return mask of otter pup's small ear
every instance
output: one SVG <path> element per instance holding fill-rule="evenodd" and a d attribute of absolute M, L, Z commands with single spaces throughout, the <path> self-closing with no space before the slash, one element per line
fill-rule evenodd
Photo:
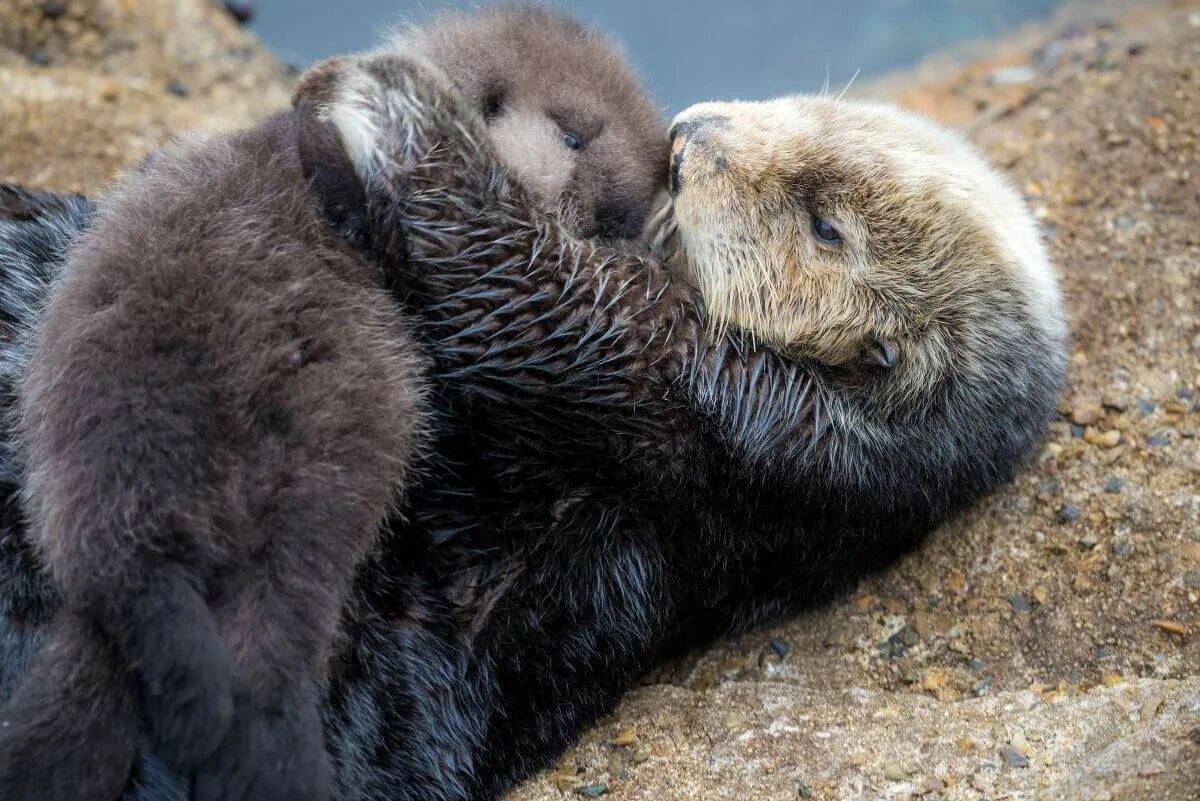
<path fill-rule="evenodd" d="M 860 355 L 860 361 L 865 364 L 884 369 L 891 368 L 895 363 L 899 354 L 899 348 L 895 341 L 884 339 L 870 339 L 865 343 L 864 348 Z"/>

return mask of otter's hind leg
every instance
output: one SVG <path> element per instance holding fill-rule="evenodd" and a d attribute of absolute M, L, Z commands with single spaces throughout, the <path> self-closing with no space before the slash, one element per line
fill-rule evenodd
<path fill-rule="evenodd" d="M 117 620 L 108 621 L 107 629 L 120 633 L 120 649 L 137 680 L 139 706 L 153 750 L 167 764 L 180 771 L 188 771 L 210 755 L 227 733 L 233 716 L 231 658 L 196 576 L 178 563 L 166 563 L 148 572 L 139 591 L 125 599 Z"/>
<path fill-rule="evenodd" d="M 230 580 L 231 598 L 214 606 L 233 655 L 235 716 L 229 736 L 194 775 L 194 801 L 323 801 L 329 797 L 331 769 L 325 747 L 319 711 L 331 652 L 336 647 L 354 570 L 374 541 L 379 524 L 378 511 L 360 502 L 361 495 L 313 475 L 312 483 L 302 483 L 276 497 L 276 514 L 266 520 L 268 546 L 252 560 L 253 566 Z"/>
<path fill-rule="evenodd" d="M 68 604 L 56 619 L 54 637 L 0 716 L 0 799 L 90 799 L 114 797 L 128 778 L 144 724 L 151 749 L 173 768 L 186 772 L 208 756 L 227 733 L 232 716 L 231 671 L 227 649 L 193 575 L 179 564 L 147 562 L 120 583 L 120 589 L 93 587 L 90 605 Z M 47 780 L 58 789 L 47 793 Z"/>

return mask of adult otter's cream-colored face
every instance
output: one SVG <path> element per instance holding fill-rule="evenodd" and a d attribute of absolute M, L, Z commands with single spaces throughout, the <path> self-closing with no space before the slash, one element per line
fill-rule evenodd
<path fill-rule="evenodd" d="M 700 289 L 714 323 L 739 325 L 782 351 L 830 364 L 893 372 L 910 388 L 961 369 L 1003 369 L 1007 350 L 1061 342 L 1064 328 L 1056 279 L 1045 255 L 1034 222 L 1015 191 L 964 140 L 926 120 L 888 106 L 799 96 L 765 102 L 703 103 L 680 113 L 672 126 L 671 187 L 683 272 Z"/>

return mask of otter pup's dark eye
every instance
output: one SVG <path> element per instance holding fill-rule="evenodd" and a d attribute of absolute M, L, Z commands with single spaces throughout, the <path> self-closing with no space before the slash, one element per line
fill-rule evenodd
<path fill-rule="evenodd" d="M 485 121 L 490 122 L 494 121 L 500 114 L 503 109 L 505 100 L 503 92 L 498 89 L 493 89 L 485 94 L 482 105 L 482 111 Z"/>
<path fill-rule="evenodd" d="M 562 134 L 562 141 L 567 148 L 571 150 L 579 150 L 582 146 L 582 142 L 578 136 L 570 132 L 564 131 Z"/>
<path fill-rule="evenodd" d="M 818 217 L 813 217 L 813 230 L 814 234 L 820 243 L 831 246 L 839 246 L 842 241 L 841 237 L 837 229 L 825 220 Z"/>

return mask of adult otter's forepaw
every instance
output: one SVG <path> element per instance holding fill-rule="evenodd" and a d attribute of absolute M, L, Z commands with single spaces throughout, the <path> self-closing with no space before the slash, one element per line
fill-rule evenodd
<path fill-rule="evenodd" d="M 215 753 L 194 773 L 192 801 L 326 801 L 330 798 L 331 770 L 324 743 L 317 703 L 306 695 L 287 704 L 281 709 L 264 710 L 253 705 L 239 703 L 232 729 Z"/>

